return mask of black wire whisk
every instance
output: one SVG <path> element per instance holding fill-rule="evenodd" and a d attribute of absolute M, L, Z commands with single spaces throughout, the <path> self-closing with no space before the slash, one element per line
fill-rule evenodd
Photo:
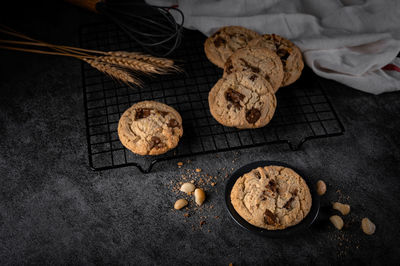
<path fill-rule="evenodd" d="M 105 16 L 121 28 L 126 35 L 142 47 L 146 52 L 156 56 L 167 56 L 173 52 L 180 44 L 182 39 L 182 32 L 184 20 L 184 16 L 181 10 L 176 6 L 159 6 L 149 5 L 142 1 L 122 0 L 66 0 L 69 2 L 86 8 L 90 10 L 95 11 Z"/>

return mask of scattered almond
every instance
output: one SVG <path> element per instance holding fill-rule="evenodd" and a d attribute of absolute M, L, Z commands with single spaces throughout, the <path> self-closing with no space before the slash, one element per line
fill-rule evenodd
<path fill-rule="evenodd" d="M 179 166 L 183 166 L 183 162 L 178 162 L 177 165 Z"/>
<path fill-rule="evenodd" d="M 333 209 L 337 210 L 343 214 L 341 215 L 346 215 L 350 213 L 350 205 L 346 204 L 343 204 L 338 202 L 334 202 L 332 206 L 333 208 Z"/>
<path fill-rule="evenodd" d="M 194 195 L 195 197 L 195 201 L 197 205 L 201 206 L 205 200 L 206 196 L 205 197 L 205 193 L 202 188 L 199 188 L 195 189 Z"/>
<path fill-rule="evenodd" d="M 179 210 L 188 205 L 188 201 L 185 199 L 180 199 L 176 201 L 174 205 L 174 208 L 178 210 Z"/>
<path fill-rule="evenodd" d="M 323 180 L 319 180 L 318 182 L 317 180 L 317 191 L 318 195 L 322 196 L 323 195 L 326 193 L 326 185 L 324 181 Z"/>
<path fill-rule="evenodd" d="M 339 230 L 341 230 L 343 227 L 344 223 L 341 217 L 337 215 L 334 215 L 329 218 L 332 224 Z"/>
<path fill-rule="evenodd" d="M 363 218 L 361 222 L 361 227 L 364 233 L 368 235 L 370 235 L 374 234 L 376 228 L 375 224 L 371 222 L 368 218 Z"/>
<path fill-rule="evenodd" d="M 189 194 L 195 190 L 195 186 L 191 183 L 185 183 L 181 185 L 180 191 L 181 191 L 185 193 Z"/>

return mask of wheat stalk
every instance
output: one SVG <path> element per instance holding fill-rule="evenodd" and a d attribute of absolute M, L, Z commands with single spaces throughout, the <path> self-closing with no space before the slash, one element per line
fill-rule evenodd
<path fill-rule="evenodd" d="M 82 58 L 82 60 L 86 62 L 94 68 L 110 76 L 111 77 L 116 79 L 125 83 L 131 83 L 140 86 L 141 84 L 140 80 L 136 79 L 128 72 L 120 68 L 114 66 L 107 63 L 102 62 L 97 59 L 92 59 Z"/>
<path fill-rule="evenodd" d="M 174 61 L 169 59 L 161 58 L 154 57 L 135 52 L 117 51 L 107 52 L 108 55 L 124 58 L 128 58 L 140 60 L 150 63 L 160 66 L 163 66 L 170 67 L 174 65 Z"/>
<path fill-rule="evenodd" d="M 24 45 L 35 46 L 35 49 L 30 49 L 12 46 L 8 46 L 0 45 L 0 48 L 28 52 L 44 54 L 58 55 L 74 57 L 84 61 L 100 71 L 114 78 L 127 84 L 131 83 L 136 85 L 141 86 L 141 81 L 135 77 L 134 73 L 153 74 L 168 74 L 166 73 L 181 71 L 179 67 L 175 66 L 173 60 L 163 58 L 159 58 L 135 52 L 115 51 L 107 52 L 60 45 L 55 45 L 36 40 L 15 31 L 5 26 L 1 25 L 0 32 L 29 41 L 0 40 L 0 43 L 4 43 L 16 45 Z M 40 50 L 40 48 L 46 48 L 54 50 L 55 52 Z"/>
<path fill-rule="evenodd" d="M 137 71 L 145 73 L 156 74 L 163 74 L 168 73 L 170 68 L 168 67 L 153 64 L 136 59 L 129 58 L 125 58 L 113 56 L 101 56 L 97 57 L 99 61 L 101 61 L 118 66 L 126 68 L 133 71 Z"/>

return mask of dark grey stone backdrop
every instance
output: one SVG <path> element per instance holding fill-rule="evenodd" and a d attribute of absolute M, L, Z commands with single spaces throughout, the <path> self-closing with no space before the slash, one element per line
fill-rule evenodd
<path fill-rule="evenodd" d="M 144 175 L 133 167 L 97 172 L 91 171 L 88 167 L 81 79 L 81 65 L 76 59 L 5 51 L 0 50 L 0 265 L 37 264 L 56 264 L 219 265 L 294 264 L 397 264 L 399 259 L 400 173 L 399 169 L 400 147 L 400 93 L 391 93 L 379 96 L 368 95 L 326 80 L 327 92 L 346 129 L 344 136 L 306 142 L 301 151 L 292 152 L 283 144 L 187 158 L 182 169 L 176 167 L 177 160 L 163 162 L 156 165 L 153 173 Z M 267 239 L 247 232 L 238 227 L 227 214 L 223 202 L 224 176 L 241 166 L 257 160 L 275 160 L 292 164 L 306 173 L 311 180 L 324 179 L 328 185 L 328 192 L 322 200 L 323 212 L 317 223 L 301 235 L 287 239 Z M 2 22 L 19 30 L 46 41 L 62 44 L 78 45 L 78 32 L 80 25 L 99 20 L 97 16 L 58 1 L 47 1 L 6 8 L 1 6 Z M 216 186 L 206 185 L 208 200 L 202 208 L 195 209 L 192 202 L 189 211 L 176 212 L 171 208 L 178 195 L 172 188 L 189 172 L 196 168 L 204 169 L 202 173 L 216 177 Z M 339 233 L 326 220 L 330 202 L 338 200 L 351 204 L 352 211 L 345 219 L 347 227 Z M 378 226 L 374 236 L 364 235 L 360 229 L 360 219 L 367 216 Z M 184 217 L 183 213 L 189 213 L 190 217 Z"/>

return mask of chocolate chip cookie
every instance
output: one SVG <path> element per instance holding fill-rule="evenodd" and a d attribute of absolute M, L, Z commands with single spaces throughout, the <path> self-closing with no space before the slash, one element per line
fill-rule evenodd
<path fill-rule="evenodd" d="M 218 81 L 209 93 L 208 99 L 211 115 L 220 123 L 226 126 L 240 128 L 256 128 L 265 126 L 272 118 L 276 108 L 276 99 L 272 88 L 268 81 L 258 74 L 248 71 L 238 71 L 225 76 Z"/>
<path fill-rule="evenodd" d="M 311 209 L 312 200 L 309 188 L 303 178 L 291 169 L 283 166 L 272 166 L 259 167 L 245 174 L 237 180 L 232 189 L 230 197 L 233 206 L 240 216 L 252 225 L 270 230 L 284 229 L 297 224 L 305 218 Z"/>
<path fill-rule="evenodd" d="M 182 123 L 182 119 L 179 113 L 173 108 L 165 104 L 153 101 L 144 101 L 135 104 L 125 111 L 119 120 L 118 129 L 118 135 L 121 142 L 126 148 L 137 154 L 144 155 L 158 155 L 176 147 L 183 133 Z"/>
<path fill-rule="evenodd" d="M 286 86 L 293 83 L 299 78 L 304 67 L 304 63 L 302 57 L 300 49 L 294 44 L 290 41 L 278 35 L 272 34 L 265 34 L 260 37 L 253 40 L 249 42 L 248 47 L 264 47 L 272 50 L 277 53 L 281 60 L 283 65 L 284 75 L 283 81 L 281 87 Z"/>
<path fill-rule="evenodd" d="M 206 40 L 204 46 L 205 53 L 209 60 L 216 65 L 222 69 L 228 57 L 232 55 L 232 53 L 241 48 L 245 47 L 252 40 L 256 38 L 260 38 L 261 35 L 251 30 L 238 26 L 229 26 L 221 28 Z"/>
<path fill-rule="evenodd" d="M 276 53 L 267 48 L 244 48 L 239 50 L 238 50 L 230 56 L 225 64 L 224 71 L 224 76 L 231 74 L 232 72 L 249 70 L 264 77 L 271 85 L 276 93 L 281 85 L 283 78 L 283 67 L 280 59 Z"/>

